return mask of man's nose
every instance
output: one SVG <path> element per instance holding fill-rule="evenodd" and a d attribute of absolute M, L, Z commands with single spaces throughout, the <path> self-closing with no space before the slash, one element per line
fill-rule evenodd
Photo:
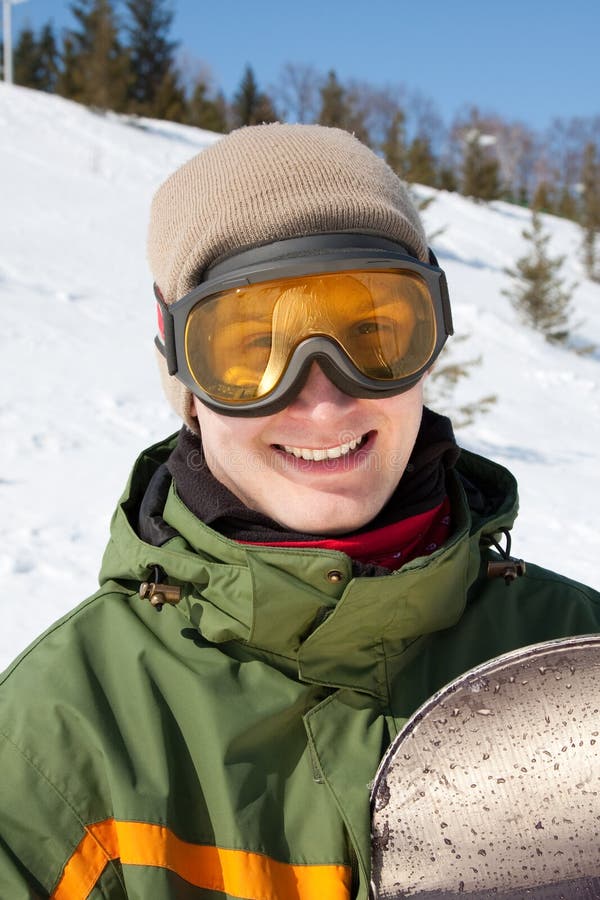
<path fill-rule="evenodd" d="M 325 412 L 333 407 L 338 411 L 345 406 L 351 406 L 356 400 L 342 391 L 328 378 L 317 361 L 312 362 L 306 381 L 299 393 L 289 406 L 288 410 L 306 413 L 308 409 Z"/>

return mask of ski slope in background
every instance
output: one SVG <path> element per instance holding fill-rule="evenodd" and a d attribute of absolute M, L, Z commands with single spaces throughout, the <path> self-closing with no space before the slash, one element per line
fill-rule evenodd
<path fill-rule="evenodd" d="M 154 358 L 154 304 L 144 248 L 149 204 L 154 190 L 173 169 L 218 137 L 181 125 L 99 114 L 61 98 L 0 84 L 0 300 L 2 304 L 2 355 L 0 503 L 0 571 L 4 588 L 0 596 L 0 669 L 46 626 L 94 591 L 110 518 L 138 452 L 180 427 L 163 398 Z M 477 204 L 460 196 L 419 188 L 418 194 L 436 197 L 425 213 L 429 233 L 436 233 L 434 248 L 448 275 L 457 334 L 453 354 L 458 361 L 482 358 L 457 385 L 452 407 L 496 395 L 489 412 L 458 432 L 460 443 L 509 467 L 520 481 L 521 512 L 513 533 L 513 552 L 600 588 L 598 507 L 600 498 L 600 352 L 585 357 L 551 345 L 521 326 L 502 290 L 508 282 L 502 270 L 525 251 L 521 232 L 529 218 L 527 211 L 503 203 Z M 600 287 L 584 279 L 580 262 L 578 228 L 565 220 L 543 218 L 552 235 L 551 252 L 567 254 L 566 281 L 575 282 L 576 341 L 600 345 Z"/>

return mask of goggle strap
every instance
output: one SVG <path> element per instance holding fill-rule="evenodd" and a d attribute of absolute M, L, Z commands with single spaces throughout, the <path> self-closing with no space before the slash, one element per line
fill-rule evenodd
<path fill-rule="evenodd" d="M 440 292 L 442 304 L 442 309 L 445 329 L 447 337 L 454 334 L 453 322 L 449 294 L 445 273 L 443 271 L 440 278 Z"/>
<path fill-rule="evenodd" d="M 440 281 L 440 291 L 442 303 L 442 308 L 445 330 L 447 336 L 454 335 L 454 330 L 449 295 L 445 273 L 442 271 Z M 432 248 L 428 247 L 429 264 L 438 268 L 440 268 L 437 258 Z"/>
<path fill-rule="evenodd" d="M 168 307 L 156 282 L 154 285 L 154 294 L 157 302 L 159 321 L 160 339 L 157 335 L 155 342 L 157 346 L 166 358 L 169 375 L 175 375 L 178 370 L 175 343 L 175 335 L 174 320 Z"/>

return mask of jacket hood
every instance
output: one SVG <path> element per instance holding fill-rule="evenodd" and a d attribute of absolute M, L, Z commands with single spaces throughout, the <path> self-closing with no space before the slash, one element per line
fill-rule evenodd
<path fill-rule="evenodd" d="M 177 435 L 146 450 L 138 459 L 111 523 L 111 538 L 104 556 L 100 577 L 103 587 L 135 593 L 157 565 L 162 569 L 169 584 L 179 587 L 182 598 L 176 607 L 163 609 L 156 617 L 174 616 L 182 630 L 194 629 L 200 638 L 215 644 L 232 642 L 306 682 L 353 688 L 385 699 L 390 678 L 407 655 L 402 652 L 419 637 L 455 625 L 464 610 L 470 586 L 481 576 L 480 543 L 513 524 L 517 508 L 516 481 L 506 469 L 464 450 L 455 469 L 448 472 L 448 490 L 452 506 L 453 534 L 446 544 L 429 556 L 417 558 L 394 573 L 384 576 L 353 578 L 350 557 L 336 551 L 243 545 L 228 539 L 201 522 L 183 505 L 171 483 L 157 527 L 166 539 L 159 547 L 140 539 L 137 526 L 140 506 L 153 475 L 168 457 L 176 442 Z"/>

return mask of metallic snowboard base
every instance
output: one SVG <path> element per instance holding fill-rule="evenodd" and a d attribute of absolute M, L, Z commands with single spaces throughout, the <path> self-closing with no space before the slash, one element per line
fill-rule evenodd
<path fill-rule="evenodd" d="M 437 693 L 412 717 L 390 747 L 379 768 L 372 792 L 372 897 L 381 900 L 463 898 L 467 900 L 560 900 L 600 898 L 600 637 L 594 635 L 545 643 L 507 654 L 471 670 Z"/>

